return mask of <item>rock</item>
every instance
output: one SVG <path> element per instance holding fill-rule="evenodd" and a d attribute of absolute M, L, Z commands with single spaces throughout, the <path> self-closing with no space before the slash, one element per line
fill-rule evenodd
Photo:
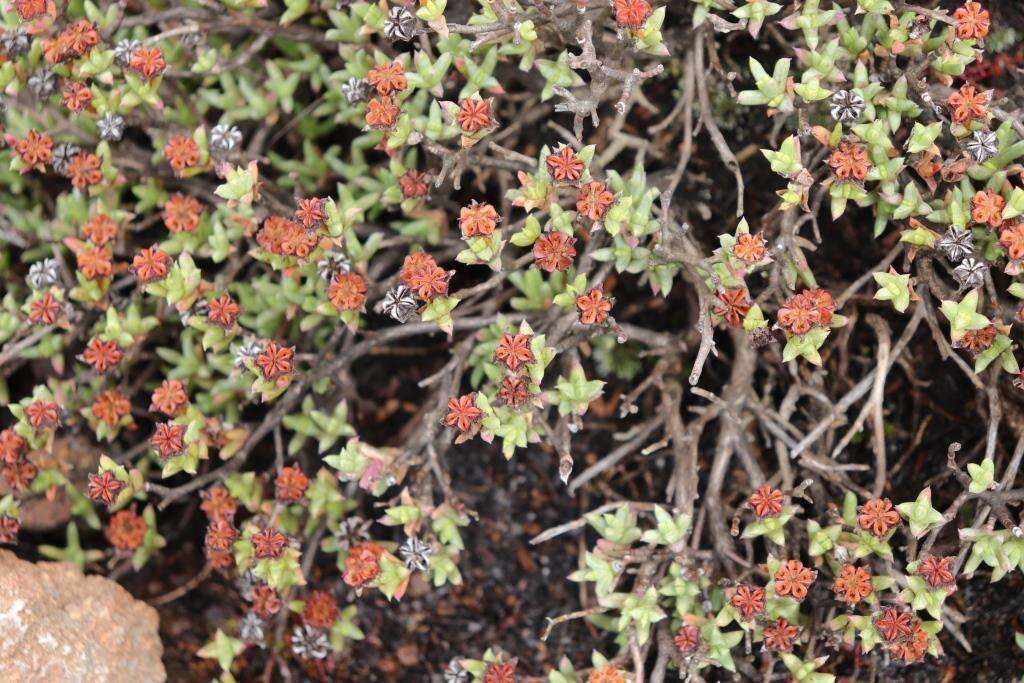
<path fill-rule="evenodd" d="M 0 552 L 0 681 L 63 683 L 100 682 L 148 683 L 166 681 L 166 674 L 161 660 L 162 645 L 158 635 L 159 620 L 156 610 L 133 597 L 117 583 L 103 577 L 82 575 L 74 565 L 59 563 L 33 563 L 20 560 L 11 552 Z"/>

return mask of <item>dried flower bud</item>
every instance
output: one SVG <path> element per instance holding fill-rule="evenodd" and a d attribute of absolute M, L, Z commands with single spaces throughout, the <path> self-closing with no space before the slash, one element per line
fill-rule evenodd
<path fill-rule="evenodd" d="M 953 271 L 954 277 L 961 286 L 968 289 L 972 289 L 981 286 L 984 282 L 984 278 L 985 274 L 988 269 L 987 265 L 981 261 L 972 257 L 967 257 Z"/>
<path fill-rule="evenodd" d="M 97 129 L 101 140 L 116 142 L 122 139 L 125 127 L 125 121 L 123 117 L 113 112 L 108 112 L 97 120 Z"/>
<path fill-rule="evenodd" d="M 841 90 L 834 93 L 830 100 L 830 111 L 832 118 L 838 122 L 848 121 L 852 122 L 858 120 L 864 111 L 865 106 L 865 102 L 862 96 L 850 90 Z"/>
<path fill-rule="evenodd" d="M 389 316 L 400 323 L 406 323 L 418 308 L 418 300 L 414 292 L 407 285 L 399 284 L 388 291 L 376 307 L 380 312 Z"/>
<path fill-rule="evenodd" d="M 325 659 L 330 651 L 330 643 L 325 633 L 308 625 L 296 626 L 291 636 L 291 650 L 298 657 L 306 659 Z"/>
<path fill-rule="evenodd" d="M 383 28 L 384 34 L 390 41 L 395 42 L 400 41 L 407 42 L 413 39 L 417 33 L 417 24 L 415 16 L 404 7 L 398 6 L 394 6 L 390 10 Z"/>
<path fill-rule="evenodd" d="M 351 269 L 351 265 L 347 256 L 341 251 L 333 250 L 326 253 L 322 259 L 317 262 L 317 271 L 320 277 L 329 282 L 339 275 L 348 273 Z"/>
<path fill-rule="evenodd" d="M 937 244 L 938 250 L 944 253 L 951 262 L 958 263 L 968 256 L 972 254 L 974 249 L 973 237 L 970 231 L 966 230 L 962 230 L 954 227 L 950 227 L 939 240 Z"/>
<path fill-rule="evenodd" d="M 211 149 L 216 151 L 225 152 L 232 152 L 242 141 L 242 133 L 235 125 L 220 124 L 215 126 L 211 129 L 209 137 Z"/>
<path fill-rule="evenodd" d="M 341 86 L 341 90 L 350 104 L 356 104 L 366 100 L 370 91 L 369 85 L 365 79 L 360 79 L 355 77 L 351 77 Z"/>
<path fill-rule="evenodd" d="M 28 85 L 30 90 L 40 99 L 44 99 L 56 92 L 58 85 L 56 73 L 43 69 L 38 71 L 28 79 Z"/>
<path fill-rule="evenodd" d="M 122 39 L 115 45 L 114 52 L 114 61 L 116 65 L 122 68 L 128 68 L 131 61 L 132 54 L 141 44 L 140 40 L 129 39 Z"/>
<path fill-rule="evenodd" d="M 974 132 L 971 137 L 962 143 L 963 150 L 971 156 L 977 163 L 984 163 L 996 155 L 998 150 L 998 143 L 995 133 L 987 130 L 979 130 Z"/>
<path fill-rule="evenodd" d="M 416 537 L 408 537 L 406 542 L 400 547 L 399 552 L 408 569 L 413 570 L 425 571 L 429 568 L 430 562 L 430 557 L 433 553 L 433 548 Z"/>
<path fill-rule="evenodd" d="M 47 258 L 42 261 L 34 262 L 30 267 L 26 280 L 27 284 L 34 290 L 41 290 L 56 284 L 60 281 L 60 269 L 59 262 L 54 258 Z"/>

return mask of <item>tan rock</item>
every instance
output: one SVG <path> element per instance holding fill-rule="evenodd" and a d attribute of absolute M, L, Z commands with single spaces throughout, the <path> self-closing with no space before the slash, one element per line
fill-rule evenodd
<path fill-rule="evenodd" d="M 162 645 L 158 635 L 158 614 L 152 607 L 135 599 L 117 583 L 98 576 L 85 576 L 73 565 L 61 563 L 33 563 L 20 560 L 10 551 L 0 552 L 0 681 L 63 683 L 101 682 L 106 683 L 158 683 L 167 680 L 161 659 Z"/>

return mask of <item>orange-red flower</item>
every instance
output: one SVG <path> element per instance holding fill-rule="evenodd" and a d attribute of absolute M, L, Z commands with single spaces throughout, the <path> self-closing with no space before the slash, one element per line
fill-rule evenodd
<path fill-rule="evenodd" d="M 171 233 L 183 232 L 191 232 L 198 226 L 201 216 L 201 206 L 197 198 L 179 193 L 175 193 L 168 198 L 164 205 L 162 214 L 164 224 Z"/>
<path fill-rule="evenodd" d="M 278 501 L 287 502 L 294 502 L 301 499 L 309 485 L 309 478 L 296 466 L 283 467 L 275 479 L 275 497 Z"/>
<path fill-rule="evenodd" d="M 975 193 L 971 200 L 972 210 L 972 220 L 976 223 L 994 228 L 998 228 L 1003 222 L 1002 215 L 1005 205 L 1005 199 L 999 194 L 990 189 L 986 189 Z"/>
<path fill-rule="evenodd" d="M 200 150 L 195 140 L 188 136 L 178 135 L 170 138 L 164 148 L 163 153 L 173 170 L 178 174 L 196 165 L 200 158 Z"/>
<path fill-rule="evenodd" d="M 42 17 L 48 14 L 54 16 L 56 12 L 55 4 L 50 0 L 12 0 L 11 7 L 16 11 L 23 22 L 28 22 Z"/>
<path fill-rule="evenodd" d="M 117 225 L 115 221 L 105 214 L 100 213 L 93 216 L 85 223 L 82 229 L 85 236 L 95 245 L 101 246 L 113 239 L 117 231 Z"/>
<path fill-rule="evenodd" d="M 765 257 L 766 251 L 766 242 L 763 236 L 746 233 L 739 235 L 736 243 L 733 247 L 733 255 L 748 264 L 754 264 L 759 262 Z"/>
<path fill-rule="evenodd" d="M 828 163 L 833 168 L 836 178 L 841 181 L 852 180 L 863 181 L 870 169 L 870 164 L 866 148 L 861 145 L 854 144 L 844 141 L 839 146 L 831 155 Z"/>
<path fill-rule="evenodd" d="M 576 208 L 578 213 L 594 221 L 600 220 L 615 201 L 615 197 L 607 188 L 604 182 L 592 181 L 582 186 L 577 197 Z"/>
<path fill-rule="evenodd" d="M 988 35 L 990 28 L 990 17 L 989 12 L 983 9 L 981 4 L 973 0 L 969 0 L 954 12 L 954 18 L 956 22 L 956 33 L 957 37 L 964 40 L 973 39 L 983 39 Z"/>
<path fill-rule="evenodd" d="M 758 518 L 762 518 L 775 516 L 781 513 L 784 501 L 784 496 L 782 492 L 773 488 L 769 484 L 765 484 L 760 487 L 749 497 L 748 501 Z"/>
<path fill-rule="evenodd" d="M 882 537 L 900 522 L 899 513 L 895 510 L 891 501 L 886 498 L 877 498 L 868 501 L 858 508 L 858 523 L 861 528 L 870 532 L 877 537 Z"/>
<path fill-rule="evenodd" d="M 328 298 L 339 311 L 359 310 L 365 305 L 367 288 L 365 280 L 362 275 L 353 272 L 336 274 L 328 287 Z"/>
<path fill-rule="evenodd" d="M 27 460 L 23 460 L 5 464 L 0 469 L 2 477 L 8 488 L 16 491 L 24 491 L 29 488 L 38 473 L 38 468 L 32 463 Z"/>
<path fill-rule="evenodd" d="M 33 301 L 30 307 L 29 319 L 33 324 L 51 325 L 56 322 L 62 310 L 62 306 L 56 299 L 51 292 L 47 291 L 40 298 Z"/>
<path fill-rule="evenodd" d="M 283 553 L 284 549 L 287 544 L 287 537 L 273 527 L 269 526 L 262 530 L 253 534 L 250 539 L 255 555 L 259 559 L 278 559 Z"/>
<path fill-rule="evenodd" d="M 780 617 L 775 621 L 765 626 L 763 630 L 764 643 L 767 648 L 782 652 L 788 652 L 791 648 L 794 640 L 798 634 L 798 629 L 785 619 Z"/>
<path fill-rule="evenodd" d="M 307 596 L 302 613 L 302 618 L 305 623 L 315 628 L 330 629 L 338 618 L 339 612 L 336 602 L 332 595 L 328 591 L 314 590 Z"/>
<path fill-rule="evenodd" d="M 302 258 L 307 257 L 317 245 L 318 239 L 315 231 L 306 229 L 298 223 L 279 216 L 269 216 L 264 222 L 256 237 L 258 244 L 267 251 L 274 254 Z"/>
<path fill-rule="evenodd" d="M 151 438 L 151 443 L 158 453 L 161 458 L 166 459 L 179 454 L 185 450 L 184 438 L 186 430 L 185 425 L 169 422 L 157 424 L 154 434 Z"/>
<path fill-rule="evenodd" d="M 517 659 L 508 661 L 497 661 L 489 663 L 485 669 L 482 683 L 516 683 L 516 670 L 518 663 Z"/>
<path fill-rule="evenodd" d="M 225 329 L 231 328 L 236 322 L 241 310 L 238 304 L 226 293 L 218 297 L 214 298 L 209 301 L 209 305 L 208 320 L 212 323 Z"/>
<path fill-rule="evenodd" d="M 765 607 L 765 592 L 763 588 L 752 588 L 747 585 L 740 585 L 730 599 L 730 604 L 738 610 L 745 619 L 749 619 L 753 616 L 763 611 Z"/>
<path fill-rule="evenodd" d="M 97 474 L 90 473 L 88 477 L 88 486 L 87 490 L 89 498 L 94 501 L 102 503 L 109 506 L 115 501 L 120 491 L 124 488 L 124 484 L 114 476 L 111 471 L 107 470 Z"/>
<path fill-rule="evenodd" d="M 563 271 L 569 268 L 572 264 L 577 252 L 574 246 L 576 239 L 564 233 L 555 231 L 543 235 L 536 240 L 533 247 L 533 253 L 535 264 L 542 269 L 548 272 Z"/>
<path fill-rule="evenodd" d="M 1004 227 L 1000 233 L 1000 243 L 1006 250 L 1011 260 L 1019 260 L 1024 258 L 1024 222 L 1015 222 Z"/>
<path fill-rule="evenodd" d="M 955 578 L 952 572 L 952 563 L 955 558 L 951 556 L 943 557 L 927 556 L 920 561 L 915 573 L 924 578 L 932 588 L 946 587 L 955 586 Z"/>
<path fill-rule="evenodd" d="M 895 608 L 891 607 L 884 610 L 881 616 L 876 616 L 874 620 L 875 627 L 885 640 L 892 641 L 912 635 L 913 631 L 913 621 L 910 615 Z"/>
<path fill-rule="evenodd" d="M 889 644 L 889 650 L 894 658 L 902 660 L 907 663 L 911 663 L 921 661 L 927 652 L 929 644 L 929 636 L 924 630 L 919 622 L 915 620 L 912 629 L 911 635 Z"/>
<path fill-rule="evenodd" d="M 460 229 L 464 238 L 489 235 L 493 233 L 500 219 L 497 211 L 490 203 L 479 203 L 474 199 L 469 206 L 462 207 L 460 211 L 459 223 Z"/>
<path fill-rule="evenodd" d="M 839 575 L 835 579 L 833 587 L 838 596 L 847 604 L 854 605 L 867 597 L 872 591 L 871 577 L 866 569 L 850 564 L 846 564 L 840 570 Z"/>
<path fill-rule="evenodd" d="M 614 4 L 615 12 L 615 17 L 617 25 L 624 28 L 637 29 L 643 26 L 653 11 L 650 3 L 645 0 L 615 0 Z"/>
<path fill-rule="evenodd" d="M 302 224 L 305 228 L 310 229 L 318 226 L 324 222 L 327 217 L 324 207 L 324 201 L 322 198 L 314 197 L 312 198 L 304 198 L 299 200 L 294 215 Z"/>
<path fill-rule="evenodd" d="M 387 96 L 395 92 L 399 92 L 403 90 L 407 87 L 407 83 L 404 70 L 401 64 L 397 60 L 386 64 L 379 65 L 368 71 L 367 78 L 367 82 L 376 89 L 379 94 L 383 96 Z"/>
<path fill-rule="evenodd" d="M 110 426 L 117 424 L 119 420 L 130 412 L 130 404 L 127 398 L 118 390 L 108 390 L 98 394 L 95 398 L 91 408 L 93 415 L 98 419 Z"/>
<path fill-rule="evenodd" d="M 549 172 L 554 179 L 559 182 L 575 183 L 579 181 L 585 166 L 582 160 L 577 157 L 572 148 L 564 144 L 557 152 L 547 155 L 546 164 Z"/>
<path fill-rule="evenodd" d="M 578 310 L 580 322 L 585 325 L 602 324 L 608 319 L 612 304 L 611 300 L 605 297 L 601 288 L 594 288 L 576 298 L 576 305 Z"/>
<path fill-rule="evenodd" d="M 400 113 L 400 109 L 395 104 L 390 96 L 383 96 L 369 99 L 365 116 L 366 123 L 370 128 L 377 129 L 387 129 L 392 127 L 395 123 Z"/>
<path fill-rule="evenodd" d="M 987 107 L 991 98 L 991 92 L 978 92 L 975 86 L 970 84 L 965 84 L 957 91 L 951 94 L 947 101 L 951 111 L 954 122 L 964 125 L 968 124 L 975 120 L 985 120 L 987 116 Z"/>
<path fill-rule="evenodd" d="M 123 359 L 123 352 L 115 341 L 105 341 L 95 337 L 88 342 L 83 353 L 83 359 L 98 372 L 102 373 L 106 372 L 118 364 Z"/>
<path fill-rule="evenodd" d="M 782 563 L 775 575 L 774 582 L 776 594 L 780 596 L 790 596 L 799 601 L 805 599 L 809 587 L 816 577 L 816 572 L 806 567 L 798 560 L 789 560 Z"/>
<path fill-rule="evenodd" d="M 273 588 L 266 584 L 260 584 L 253 588 L 250 597 L 253 607 L 254 612 L 262 618 L 267 618 L 279 612 L 282 606 L 282 603 L 277 593 Z"/>
<path fill-rule="evenodd" d="M 11 428 L 0 430 L 0 462 L 14 462 L 20 459 L 26 446 L 26 441 Z"/>
<path fill-rule="evenodd" d="M 528 334 L 516 334 L 504 333 L 500 339 L 494 354 L 494 360 L 503 364 L 513 373 L 517 372 L 520 368 L 534 361 L 534 355 L 530 347 L 532 335 Z"/>
<path fill-rule="evenodd" d="M 375 579 L 380 572 L 379 558 L 384 552 L 381 547 L 371 542 L 365 542 L 351 548 L 345 560 L 345 570 L 342 578 L 346 584 L 354 588 L 361 588 Z"/>
<path fill-rule="evenodd" d="M 414 252 L 405 258 L 400 274 L 400 278 L 405 285 L 416 291 L 419 298 L 425 301 L 430 301 L 436 296 L 445 296 L 448 292 L 450 273 L 437 265 L 436 261 L 430 255 L 423 252 Z"/>
<path fill-rule="evenodd" d="M 997 332 L 995 326 L 991 324 L 983 328 L 976 330 L 970 330 L 964 333 L 962 337 L 953 344 L 958 348 L 963 348 L 973 353 L 977 353 L 991 347 L 995 339 Z"/>
<path fill-rule="evenodd" d="M 287 347 L 281 346 L 274 342 L 268 342 L 264 347 L 261 353 L 256 356 L 255 363 L 261 371 L 264 379 L 270 380 L 292 372 L 293 368 L 294 347 Z"/>
<path fill-rule="evenodd" d="M 34 130 L 29 130 L 23 139 L 15 140 L 13 144 L 14 151 L 18 154 L 25 167 L 25 171 L 34 167 L 39 167 L 51 161 L 53 141 L 47 133 L 40 133 Z"/>
<path fill-rule="evenodd" d="M 482 411 L 475 405 L 475 392 L 464 396 L 450 398 L 447 406 L 449 411 L 442 422 L 447 426 L 453 427 L 462 432 L 467 432 L 482 418 Z"/>
<path fill-rule="evenodd" d="M 165 252 L 154 246 L 143 249 L 134 257 L 131 268 L 142 285 L 163 279 L 167 275 L 170 261 L 169 257 Z"/>
<path fill-rule="evenodd" d="M 814 326 L 821 324 L 821 312 L 812 297 L 806 291 L 793 297 L 779 308 L 777 316 L 779 326 L 794 334 L 801 335 L 805 334 Z"/>
<path fill-rule="evenodd" d="M 148 47 L 138 47 L 132 53 L 130 58 L 129 67 L 131 70 L 139 74 L 148 80 L 162 73 L 166 67 L 166 64 L 162 50 L 158 47 L 146 48 Z"/>
<path fill-rule="evenodd" d="M 119 550 L 126 551 L 134 550 L 143 544 L 147 528 L 145 520 L 133 510 L 121 510 L 113 515 L 109 521 L 105 534 L 110 544 Z"/>
<path fill-rule="evenodd" d="M 80 112 L 86 110 L 91 103 L 93 96 L 90 89 L 83 83 L 76 81 L 67 81 L 62 89 L 61 97 L 63 105 L 71 112 Z"/>
<path fill-rule="evenodd" d="M 683 625 L 673 638 L 673 642 L 678 650 L 683 654 L 689 654 L 697 650 L 701 646 L 702 638 L 699 627 L 695 625 Z"/>
<path fill-rule="evenodd" d="M 498 398 L 507 405 L 513 408 L 517 408 L 524 405 L 529 396 L 529 386 L 525 378 L 517 376 L 511 376 L 507 375 L 503 378 L 499 387 Z"/>
<path fill-rule="evenodd" d="M 237 501 L 233 498 L 228 490 L 223 486 L 217 486 L 205 491 L 202 495 L 203 499 L 200 508 L 209 519 L 225 519 L 229 520 L 233 519 L 237 509 Z"/>
<path fill-rule="evenodd" d="M 463 132 L 471 134 L 491 126 L 493 122 L 491 112 L 491 100 L 486 100 L 467 98 L 460 101 L 458 113 L 456 119 Z"/>
<path fill-rule="evenodd" d="M 102 180 L 102 174 L 100 170 L 101 163 L 99 158 L 96 154 L 82 152 L 76 155 L 68 162 L 66 173 L 71 180 L 73 186 L 77 188 L 82 189 L 98 183 Z"/>
<path fill-rule="evenodd" d="M 176 416 L 189 401 L 183 384 L 180 380 L 166 379 L 152 391 L 150 410 L 163 413 L 169 416 Z"/>
<path fill-rule="evenodd" d="M 426 174 L 422 173 L 415 169 L 411 169 L 400 177 L 398 181 L 402 191 L 403 198 L 408 199 L 423 197 L 427 195 L 429 191 Z"/>
<path fill-rule="evenodd" d="M 29 404 L 25 409 L 25 413 L 30 425 L 36 430 L 40 431 L 56 427 L 59 423 L 60 419 L 60 408 L 56 402 L 48 401 L 40 399 Z"/>
<path fill-rule="evenodd" d="M 725 290 L 715 296 L 720 303 L 714 307 L 714 313 L 723 318 L 727 325 L 731 327 L 739 327 L 742 323 L 744 318 L 752 307 L 745 288 L 740 287 L 733 289 Z"/>

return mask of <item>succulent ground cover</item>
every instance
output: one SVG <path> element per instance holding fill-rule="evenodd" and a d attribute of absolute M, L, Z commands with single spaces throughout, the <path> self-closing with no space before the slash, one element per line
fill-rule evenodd
<path fill-rule="evenodd" d="M 1024 314 L 1024 92 L 1020 89 L 1024 13 L 1016 2 L 685 0 L 520 0 L 122 2 L 15 0 L 4 6 L 0 39 L 3 139 L 0 155 L 0 464 L 0 540 L 28 558 L 64 560 L 117 579 L 159 608 L 172 680 L 414 680 L 477 681 L 850 680 L 1013 679 L 1020 671 L 1024 408 L 1019 342 Z M 65 506 L 57 530 L 30 514 L 44 501 Z M 68 452 L 96 454 L 77 476 Z"/>

